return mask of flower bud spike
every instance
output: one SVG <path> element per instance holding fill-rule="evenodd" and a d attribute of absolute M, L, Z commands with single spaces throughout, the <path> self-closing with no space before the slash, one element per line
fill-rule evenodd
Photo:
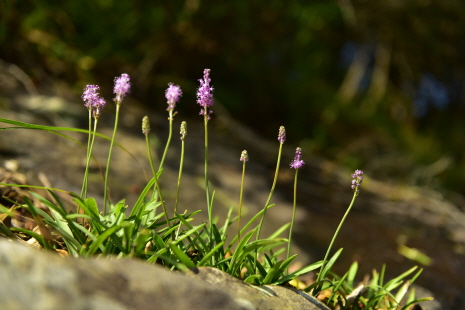
<path fill-rule="evenodd" d="M 146 135 L 150 132 L 151 128 L 150 129 L 150 124 L 148 116 L 144 116 L 143 120 L 142 121 L 142 132 L 145 136 Z"/>
<path fill-rule="evenodd" d="M 286 133 L 285 128 L 284 126 L 280 126 L 279 131 L 278 137 L 278 141 L 282 144 L 285 142 L 286 138 Z"/>
<path fill-rule="evenodd" d="M 186 134 L 187 136 L 187 125 L 186 121 L 182 121 L 180 129 L 181 138 L 180 138 L 183 142 L 185 139 Z"/>
<path fill-rule="evenodd" d="M 244 152 L 243 150 L 241 154 L 240 161 L 241 161 L 245 162 L 249 160 L 247 151 L 245 149 Z"/>
<path fill-rule="evenodd" d="M 354 192 L 358 195 L 360 192 L 360 186 L 363 180 L 363 171 L 358 169 L 356 170 L 355 170 L 354 174 L 351 175 L 353 179 L 351 183 L 352 184 L 351 187 Z"/>

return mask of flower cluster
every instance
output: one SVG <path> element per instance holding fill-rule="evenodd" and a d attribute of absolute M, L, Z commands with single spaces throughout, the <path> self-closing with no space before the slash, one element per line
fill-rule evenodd
<path fill-rule="evenodd" d="M 296 150 L 294 160 L 291 162 L 290 167 L 295 169 L 299 169 L 303 167 L 305 164 L 305 163 L 302 159 L 301 161 L 302 149 L 299 147 L 297 147 Z"/>
<path fill-rule="evenodd" d="M 180 87 L 180 86 L 169 83 L 167 88 L 165 92 L 165 96 L 167 100 L 168 106 L 167 111 L 172 110 L 176 107 L 176 103 L 180 100 L 180 98 L 182 95 L 182 91 Z"/>
<path fill-rule="evenodd" d="M 249 160 L 248 154 L 246 150 L 243 150 L 241 154 L 240 161 L 241 161 L 245 162 Z"/>
<path fill-rule="evenodd" d="M 99 96 L 98 89 L 99 91 L 99 86 L 97 85 L 87 85 L 83 93 L 82 98 L 85 103 L 85 106 L 88 110 L 93 112 L 93 117 L 97 119 L 100 115 L 102 110 L 106 103 L 104 99 L 103 98 Z"/>
<path fill-rule="evenodd" d="M 212 106 L 214 102 L 213 96 L 213 92 L 214 88 L 210 84 L 211 81 L 210 76 L 210 69 L 204 69 L 204 76 L 203 80 L 199 78 L 200 85 L 197 91 L 197 102 L 202 108 L 199 114 L 207 117 L 207 120 L 211 119 L 209 115 L 213 111 L 207 109 Z"/>
<path fill-rule="evenodd" d="M 131 86 L 130 82 L 130 78 L 128 74 L 124 73 L 119 77 L 115 79 L 114 87 L 114 91 L 113 91 L 116 95 L 115 99 L 114 99 L 117 103 L 117 104 L 122 102 L 123 98 L 128 94 Z"/>
<path fill-rule="evenodd" d="M 279 131 L 278 137 L 278 141 L 282 144 L 285 142 L 286 138 L 286 133 L 285 128 L 284 126 L 280 126 Z"/>
<path fill-rule="evenodd" d="M 364 171 L 356 169 L 354 174 L 351 175 L 352 177 L 353 178 L 351 187 L 356 194 L 358 195 L 360 191 L 360 189 L 359 188 L 363 180 L 363 172 Z"/>

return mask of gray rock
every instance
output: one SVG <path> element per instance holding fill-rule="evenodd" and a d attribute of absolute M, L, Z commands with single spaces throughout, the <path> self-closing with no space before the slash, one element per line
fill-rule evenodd
<path fill-rule="evenodd" d="M 209 267 L 202 267 L 191 270 L 187 275 L 197 279 L 199 279 L 231 294 L 236 301 L 245 305 L 252 305 L 249 307 L 245 307 L 245 309 L 273 309 L 288 310 L 297 309 L 322 310 L 329 309 L 316 299 L 302 291 L 295 289 L 278 286 L 269 285 L 263 286 L 254 286 L 246 283 L 230 275 L 215 268 Z"/>
<path fill-rule="evenodd" d="M 62 309 L 110 309 L 115 310 L 134 309 L 181 310 L 186 309 L 227 310 L 240 309 L 244 310 L 277 309 L 305 309 L 314 310 L 329 309 L 306 294 L 281 287 L 254 287 L 213 268 L 199 268 L 186 275 L 155 265 L 150 265 L 140 260 L 128 259 L 124 260 L 99 258 L 85 259 L 63 258 L 53 253 L 36 250 L 15 242 L 0 239 L 0 309 L 18 310 L 27 309 L 47 310 Z"/>

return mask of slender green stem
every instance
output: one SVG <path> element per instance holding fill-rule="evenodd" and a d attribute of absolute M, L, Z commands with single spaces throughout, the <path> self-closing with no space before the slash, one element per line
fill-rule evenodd
<path fill-rule="evenodd" d="M 104 185 L 104 214 L 107 214 L 108 190 L 109 192 L 108 185 L 108 179 L 112 154 L 112 152 L 116 135 L 116 133 L 118 125 L 119 114 L 120 110 L 121 102 L 116 101 L 116 114 L 115 118 L 114 127 L 112 138 L 110 143 L 110 147 L 108 156 L 107 161 L 105 176 Z"/>
<path fill-rule="evenodd" d="M 168 229 L 171 229 L 167 211 L 163 198 L 158 179 L 157 175 L 155 173 L 154 177 L 157 190 L 160 200 L 163 210 L 165 219 L 167 223 Z M 173 239 L 174 241 L 174 231 L 172 234 Z"/>
<path fill-rule="evenodd" d="M 184 120 L 181 124 L 180 128 L 181 140 L 181 152 L 179 169 L 176 196 L 175 204 L 174 209 L 174 217 L 176 217 L 177 210 L 179 201 L 180 190 L 181 184 L 182 175 L 184 163 L 185 147 L 185 138 L 187 134 L 187 124 Z M 180 232 L 181 226 L 181 223 L 178 227 L 176 234 L 176 239 Z"/>
<path fill-rule="evenodd" d="M 80 198 L 86 198 L 87 194 L 88 180 L 88 172 L 91 154 L 92 153 L 91 148 L 92 127 L 92 110 L 88 108 L 89 112 L 89 118 L 88 125 L 89 123 L 88 136 L 88 142 L 86 156 L 86 165 L 81 194 Z"/>
<path fill-rule="evenodd" d="M 261 229 L 263 224 L 266 213 L 267 207 L 269 204 L 273 195 L 275 188 L 278 176 L 281 158 L 282 152 L 282 148 L 283 144 L 281 142 L 280 144 L 277 162 L 274 179 L 272 185 L 270 192 L 264 207 L 263 209 L 264 211 L 261 218 L 258 228 L 256 238 L 256 240 L 259 240 L 260 236 Z"/>
<path fill-rule="evenodd" d="M 278 177 L 282 153 L 282 149 L 283 143 L 280 143 L 276 167 L 275 174 L 271 189 L 268 197 L 265 203 L 265 205 L 263 209 L 263 213 L 259 223 L 257 231 L 256 240 L 259 240 L 262 226 L 263 224 L 267 209 L 273 195 Z M 256 270 L 257 266 L 258 254 L 258 248 L 255 252 L 254 270 Z"/>
<path fill-rule="evenodd" d="M 175 203 L 174 210 L 174 214 L 175 212 L 176 214 L 179 201 L 180 189 L 182 176 L 184 161 L 185 145 L 184 140 L 182 140 L 181 149 L 181 154 L 179 170 L 177 186 L 176 198 Z"/>
<path fill-rule="evenodd" d="M 296 211 L 297 188 L 297 183 L 298 173 L 299 169 L 296 169 L 295 173 L 294 188 L 293 208 L 292 216 L 289 233 L 287 255 L 287 260 L 290 256 L 290 251 L 291 247 L 292 235 L 295 219 Z M 287 273 L 289 273 L 289 270 L 287 270 Z"/>
<path fill-rule="evenodd" d="M 243 160 L 243 164 L 242 175 L 240 193 L 239 211 L 238 220 L 238 243 L 240 243 L 241 239 L 241 219 L 242 211 L 243 193 L 245 176 L 246 164 L 246 160 Z"/>
<path fill-rule="evenodd" d="M 150 141 L 148 133 L 146 133 L 145 136 L 146 144 L 148 155 L 149 163 L 151 168 L 152 174 L 155 178 L 156 174 L 155 168 L 154 166 L 152 154 L 150 145 Z"/>
<path fill-rule="evenodd" d="M 321 281 L 323 276 L 325 276 L 321 271 L 323 271 L 327 262 L 328 257 L 335 240 L 341 228 L 351 209 L 354 203 L 357 196 L 357 192 L 354 192 L 354 194 L 351 202 L 343 217 L 336 230 L 331 241 L 324 258 L 323 263 L 320 269 L 320 272 L 318 275 L 316 282 Z"/>
<path fill-rule="evenodd" d="M 160 162 L 159 169 L 160 170 L 163 168 L 164 162 L 169 148 L 172 136 L 172 132 L 173 116 L 173 109 L 169 110 L 169 116 L 168 121 L 169 119 L 169 132 L 168 137 L 162 157 Z"/>
<path fill-rule="evenodd" d="M 212 208 L 210 200 L 209 189 L 208 167 L 208 112 L 206 106 L 205 108 L 204 121 L 205 143 L 205 168 L 205 185 L 206 195 L 207 205 L 209 224 L 209 232 L 210 244 L 210 248 L 213 248 L 213 227 Z"/>
<path fill-rule="evenodd" d="M 161 159 L 160 162 L 158 171 L 160 171 L 163 167 L 166 156 L 167 155 L 170 144 L 172 138 L 172 134 L 173 114 L 173 109 L 169 110 L 169 118 L 168 116 L 169 124 L 169 132 L 166 144 L 165 143 L 165 148 Z M 158 195 L 157 189 L 157 185 L 155 183 L 154 188 L 152 194 L 152 199 L 157 199 Z"/>

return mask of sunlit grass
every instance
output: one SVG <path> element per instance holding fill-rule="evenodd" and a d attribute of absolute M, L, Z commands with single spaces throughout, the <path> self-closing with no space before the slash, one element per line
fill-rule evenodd
<path fill-rule="evenodd" d="M 343 249 L 332 252 L 332 246 L 360 191 L 364 173 L 358 169 L 353 175 L 352 189 L 354 196 L 332 239 L 324 258 L 293 272 L 287 271 L 297 256 L 290 253 L 290 248 L 298 196 L 297 189 L 298 172 L 305 173 L 302 151 L 299 147 L 289 168 L 295 168 L 294 199 L 291 222 L 280 227 L 268 237 L 261 239 L 261 231 L 267 212 L 273 212 L 271 201 L 276 186 L 285 135 L 285 127 L 280 127 L 278 137 L 279 145 L 276 170 L 270 193 L 262 209 L 243 226 L 241 210 L 248 157 L 246 150 L 241 154 L 242 172 L 238 216 L 233 216 L 233 208 L 222 222 L 213 218 L 215 192 L 210 193 L 208 173 L 208 129 L 213 101 L 209 72 L 205 70 L 197 95 L 203 117 L 205 141 L 205 167 L 204 174 L 208 223 L 192 224 L 195 217 L 201 210 L 178 213 L 184 159 L 184 140 L 188 138 L 185 121 L 181 129 L 181 152 L 174 212 L 168 213 L 162 189 L 159 182 L 162 177 L 163 166 L 172 138 L 172 124 L 175 106 L 182 94 L 179 86 L 169 85 L 166 94 L 168 105 L 169 134 L 158 170 L 155 166 L 149 141 L 150 123 L 146 116 L 143 121 L 142 132 L 145 137 L 152 176 L 133 205 L 128 207 L 125 200 L 112 202 L 108 194 L 108 172 L 114 145 L 120 146 L 115 140 L 118 127 L 119 109 L 124 96 L 115 89 L 117 110 L 112 138 L 103 136 L 97 132 L 97 119 L 93 105 L 89 104 L 89 130 L 62 127 L 42 126 L 2 119 L 0 121 L 14 126 L 2 130 L 23 129 L 43 130 L 57 134 L 69 139 L 62 131 L 76 131 L 89 135 L 86 151 L 86 166 L 81 194 L 70 193 L 75 204 L 75 211 L 69 213 L 56 193 L 57 189 L 47 188 L 51 199 L 47 199 L 31 191 L 32 197 L 47 208 L 47 212 L 35 205 L 31 199 L 25 198 L 25 203 L 20 205 L 11 199 L 12 210 L 0 205 L 0 211 L 3 217 L 14 217 L 13 208 L 23 208 L 31 213 L 41 233 L 5 226 L 2 221 L 0 225 L 0 234 L 13 240 L 19 232 L 36 239 L 43 248 L 51 250 L 60 248 L 66 251 L 73 257 L 115 256 L 119 258 L 132 257 L 163 265 L 171 269 L 185 270 L 192 267 L 209 266 L 217 268 L 249 283 L 258 285 L 271 284 L 277 285 L 294 283 L 299 276 L 311 272 L 316 272 L 317 276 L 313 282 L 305 284 L 303 290 L 324 301 L 330 308 L 353 309 L 407 309 L 416 303 L 430 299 L 415 299 L 414 291 L 409 288 L 422 272 L 414 267 L 390 281 L 385 281 L 385 266 L 380 273 L 374 271 L 369 280 L 359 284 L 356 279 L 358 264 L 354 263 L 342 278 L 331 271 Z M 96 137 L 111 140 L 104 181 L 104 205 L 98 205 L 95 197 L 87 197 L 88 168 Z M 58 233 L 60 242 L 50 232 Z M 91 115 L 94 115 L 94 126 L 91 125 Z M 19 186 L 16 184 L 1 184 L 8 186 Z M 289 237 L 282 238 L 287 232 Z"/>

